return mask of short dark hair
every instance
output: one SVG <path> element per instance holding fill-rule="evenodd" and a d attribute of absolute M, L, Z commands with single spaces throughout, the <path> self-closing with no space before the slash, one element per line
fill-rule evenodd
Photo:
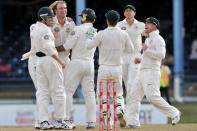
<path fill-rule="evenodd" d="M 120 15 L 117 11 L 113 10 L 109 10 L 105 15 L 105 16 L 108 21 L 110 25 L 115 26 L 119 20 L 120 19 Z"/>
<path fill-rule="evenodd" d="M 110 21 L 107 19 L 109 23 L 111 26 L 115 26 L 118 22 L 119 21 Z"/>

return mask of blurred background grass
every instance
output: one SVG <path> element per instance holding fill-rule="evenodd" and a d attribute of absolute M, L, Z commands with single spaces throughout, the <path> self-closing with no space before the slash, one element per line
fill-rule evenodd
<path fill-rule="evenodd" d="M 197 103 L 172 103 L 172 105 L 178 108 L 182 113 L 182 114 L 181 118 L 180 123 L 197 123 Z M 171 123 L 171 121 L 169 118 L 168 123 Z"/>

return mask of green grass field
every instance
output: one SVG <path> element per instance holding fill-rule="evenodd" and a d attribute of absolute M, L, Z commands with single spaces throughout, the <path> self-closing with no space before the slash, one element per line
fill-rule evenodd
<path fill-rule="evenodd" d="M 182 112 L 182 116 L 180 122 L 181 123 L 185 123 L 183 124 L 190 123 L 196 123 L 197 125 L 197 103 L 180 103 L 182 104 L 178 103 L 176 103 L 172 105 L 176 107 Z M 170 120 L 169 122 L 171 122 Z M 197 131 L 197 127 L 196 130 Z"/>
<path fill-rule="evenodd" d="M 197 124 L 180 124 L 173 126 L 169 124 L 167 125 L 142 125 L 140 129 L 122 129 L 118 128 L 118 131 L 197 131 Z M 40 131 L 38 130 L 37 130 L 32 127 L 0 127 L 0 131 Z M 74 130 L 72 131 L 86 131 L 85 126 L 76 126 L 78 127 Z M 96 129 L 93 130 L 99 130 L 97 126 Z M 52 131 L 58 131 L 56 130 L 49 130 Z M 64 131 L 62 130 L 57 130 L 60 131 Z"/>

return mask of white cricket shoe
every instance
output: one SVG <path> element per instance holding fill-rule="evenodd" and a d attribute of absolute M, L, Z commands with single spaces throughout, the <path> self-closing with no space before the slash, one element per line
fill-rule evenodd
<path fill-rule="evenodd" d="M 132 125 L 129 124 L 124 128 L 129 129 L 135 129 L 140 128 L 140 126 Z"/>
<path fill-rule="evenodd" d="M 68 130 L 72 130 L 76 128 L 76 126 L 68 120 L 64 120 L 63 122 L 64 126 L 64 129 Z"/>
<path fill-rule="evenodd" d="M 88 122 L 88 124 L 86 128 L 87 129 L 95 129 L 95 122 Z"/>
<path fill-rule="evenodd" d="M 54 124 L 53 122 L 54 129 L 64 129 L 64 123 L 63 125 L 62 121 L 55 120 Z"/>
<path fill-rule="evenodd" d="M 40 129 L 43 130 L 49 130 L 53 128 L 53 127 L 48 121 L 44 121 L 40 123 Z"/>
<path fill-rule="evenodd" d="M 120 127 L 123 128 L 126 126 L 126 122 L 124 117 L 124 113 L 122 109 L 118 108 L 117 109 L 117 117 L 119 121 Z"/>
<path fill-rule="evenodd" d="M 173 125 L 177 124 L 180 120 L 181 112 L 179 112 L 178 115 L 173 118 L 172 119 L 172 125 Z"/>
<path fill-rule="evenodd" d="M 41 126 L 40 123 L 39 124 L 36 120 L 35 122 L 35 126 L 34 124 L 35 129 L 40 129 Z"/>

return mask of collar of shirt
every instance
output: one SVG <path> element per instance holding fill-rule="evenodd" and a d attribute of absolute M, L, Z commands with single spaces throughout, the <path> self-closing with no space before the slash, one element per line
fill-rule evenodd
<path fill-rule="evenodd" d="M 111 30 L 112 29 L 118 29 L 118 27 L 116 25 L 115 27 L 109 26 L 111 27 L 108 27 L 106 28 Z"/>
<path fill-rule="evenodd" d="M 91 23 L 83 23 L 82 26 L 93 26 L 93 24 Z"/>
<path fill-rule="evenodd" d="M 132 28 L 130 27 L 136 24 L 137 24 L 138 21 L 134 18 L 134 20 L 133 24 L 129 26 L 129 25 L 126 20 L 126 17 L 123 21 L 125 25 L 126 25 L 130 28 Z"/>
<path fill-rule="evenodd" d="M 154 30 L 156 31 L 151 31 L 153 32 L 149 33 L 149 37 L 152 37 L 156 35 L 159 35 L 159 30 Z"/>
<path fill-rule="evenodd" d="M 54 18 L 54 22 L 57 24 L 59 24 L 57 17 L 56 15 Z M 65 24 L 69 24 L 69 21 L 68 21 L 66 16 Z"/>
<path fill-rule="evenodd" d="M 36 25 L 37 24 L 40 26 L 45 26 L 49 28 L 51 28 L 45 24 L 41 23 L 43 22 L 37 21 Z"/>

